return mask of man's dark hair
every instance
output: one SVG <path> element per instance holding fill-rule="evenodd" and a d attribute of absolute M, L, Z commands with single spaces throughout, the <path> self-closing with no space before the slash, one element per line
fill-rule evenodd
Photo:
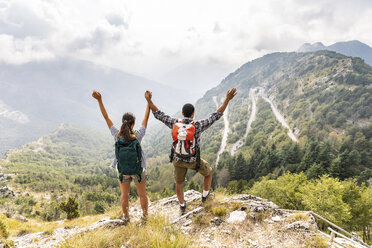
<path fill-rule="evenodd" d="M 194 112 L 194 106 L 192 104 L 188 103 L 184 105 L 182 109 L 182 111 L 185 117 L 186 117 L 190 118 L 191 116 Z"/>

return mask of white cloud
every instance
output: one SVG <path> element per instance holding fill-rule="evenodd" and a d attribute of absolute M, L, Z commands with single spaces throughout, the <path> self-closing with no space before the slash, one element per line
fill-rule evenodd
<path fill-rule="evenodd" d="M 320 0 L 316 1 L 294 0 L 278 1 L 274 0 L 258 1 L 237 0 L 233 1 L 211 0 L 200 1 L 196 0 L 183 1 L 175 0 L 150 1 L 146 0 L 63 0 L 0 0 L 0 61 L 11 63 L 25 63 L 33 60 L 48 59 L 55 57 L 71 57 L 88 60 L 152 78 L 163 79 L 169 84 L 178 84 L 169 75 L 180 70 L 184 76 L 195 71 L 195 67 L 199 65 L 208 69 L 210 76 L 190 77 L 190 80 L 200 81 L 200 89 L 204 90 L 218 83 L 222 75 L 250 60 L 271 52 L 296 50 L 302 43 L 320 41 L 327 45 L 340 41 L 357 39 L 372 46 L 372 27 L 369 20 L 372 15 L 372 3 L 367 0 Z M 220 73 L 211 73 L 218 69 Z"/>

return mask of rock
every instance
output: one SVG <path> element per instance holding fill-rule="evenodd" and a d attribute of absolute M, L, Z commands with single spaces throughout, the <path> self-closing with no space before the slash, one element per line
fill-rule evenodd
<path fill-rule="evenodd" d="M 247 215 L 247 213 L 243 211 L 239 211 L 238 210 L 231 212 L 229 218 L 225 221 L 228 223 L 237 223 L 242 222 L 246 219 Z"/>
<path fill-rule="evenodd" d="M 125 225 L 125 222 L 123 220 L 119 219 L 114 219 L 104 218 L 94 223 L 88 227 L 89 230 L 93 230 L 100 227 L 107 228 L 117 227 L 120 226 Z"/>
<path fill-rule="evenodd" d="M 210 222 L 216 225 L 216 226 L 220 226 L 224 221 L 220 218 L 216 217 Z"/>
<path fill-rule="evenodd" d="M 283 230 L 287 230 L 302 231 L 302 230 L 304 231 L 308 231 L 310 230 L 310 226 L 308 222 L 304 221 L 298 221 L 294 222 L 285 226 L 283 229 Z"/>
<path fill-rule="evenodd" d="M 0 197 L 15 197 L 15 195 L 14 191 L 10 188 L 6 186 L 5 186 L 1 188 L 0 189 Z"/>
<path fill-rule="evenodd" d="M 275 210 L 280 208 L 277 205 L 270 201 L 268 201 L 262 198 L 247 194 L 242 194 L 237 196 L 231 197 L 224 199 L 224 202 L 239 202 L 243 204 L 241 208 L 242 211 L 249 209 L 251 213 L 257 213 L 262 212 L 268 210 Z"/>
<path fill-rule="evenodd" d="M 23 222 L 28 222 L 28 221 L 24 216 L 20 215 L 18 216 L 16 216 L 15 219 Z"/>
<path fill-rule="evenodd" d="M 272 221 L 276 222 L 280 222 L 281 220 L 280 216 L 274 216 L 273 218 L 272 216 Z"/>
<path fill-rule="evenodd" d="M 199 207 L 181 216 L 173 221 L 172 224 L 174 224 L 181 221 L 182 220 L 186 219 L 193 216 L 197 213 L 203 210 L 203 207 Z"/>

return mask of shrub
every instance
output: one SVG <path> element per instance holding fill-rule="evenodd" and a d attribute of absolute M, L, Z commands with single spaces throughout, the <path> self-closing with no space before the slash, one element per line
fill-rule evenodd
<path fill-rule="evenodd" d="M 211 213 L 216 216 L 220 216 L 218 217 L 225 215 L 227 211 L 227 209 L 226 208 L 222 206 L 217 206 L 219 207 L 211 207 L 210 210 Z"/>
<path fill-rule="evenodd" d="M 0 233 L 1 237 L 6 238 L 8 238 L 9 234 L 9 231 L 8 233 L 7 228 L 5 224 L 1 221 L 0 222 Z"/>
<path fill-rule="evenodd" d="M 67 214 L 67 219 L 71 219 L 76 218 L 80 216 L 78 208 L 78 204 L 75 199 L 74 197 L 69 197 L 68 201 L 60 204 L 60 208 Z"/>

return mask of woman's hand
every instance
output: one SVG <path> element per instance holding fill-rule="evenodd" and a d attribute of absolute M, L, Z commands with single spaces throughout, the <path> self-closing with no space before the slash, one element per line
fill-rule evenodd
<path fill-rule="evenodd" d="M 147 90 L 145 93 L 145 99 L 148 101 L 150 101 L 152 97 L 152 92 L 151 92 Z"/>
<path fill-rule="evenodd" d="M 97 100 L 101 100 L 102 98 L 101 94 L 100 93 L 100 92 L 94 90 L 92 94 L 92 97 L 96 99 Z"/>

